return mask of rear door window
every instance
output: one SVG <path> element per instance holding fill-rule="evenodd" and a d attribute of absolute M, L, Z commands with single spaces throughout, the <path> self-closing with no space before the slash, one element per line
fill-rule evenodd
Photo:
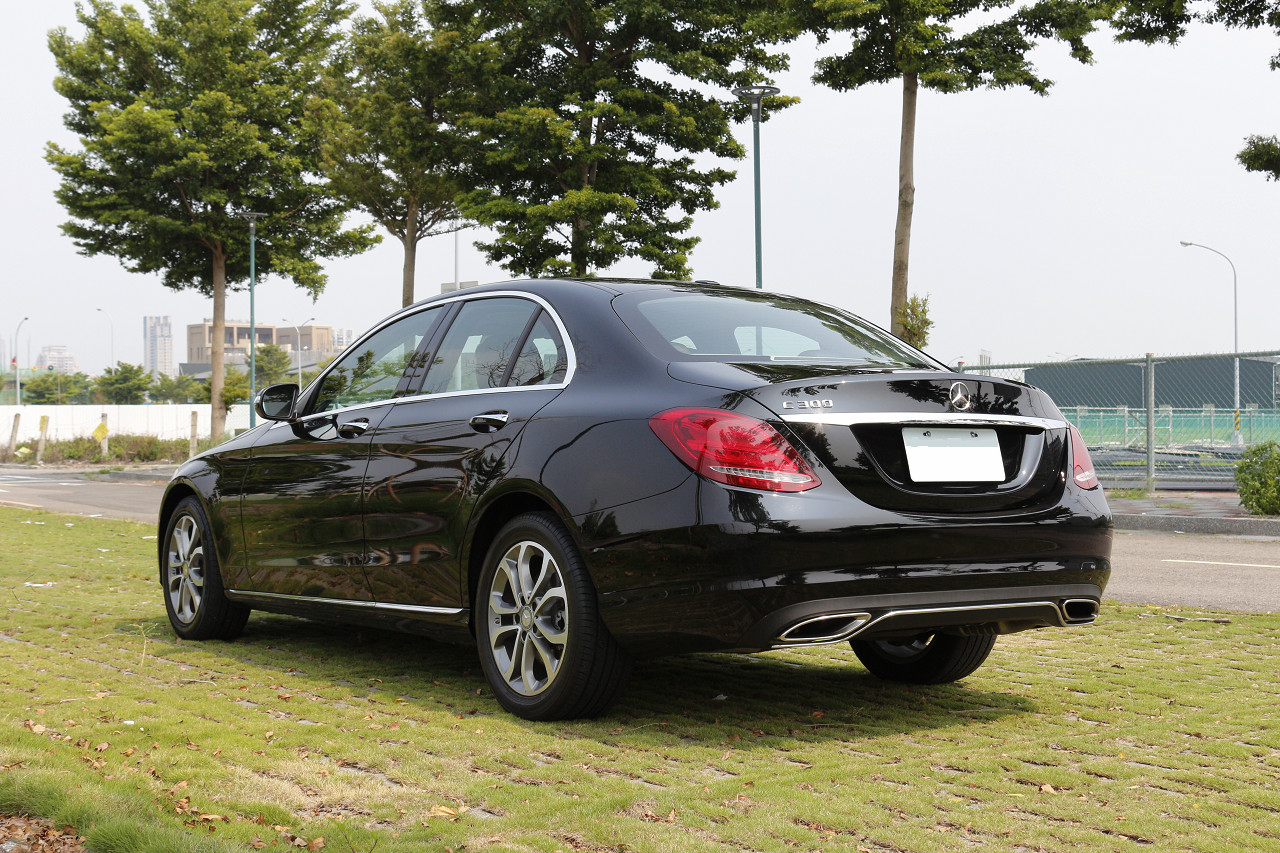
<path fill-rule="evenodd" d="M 432 360 L 420 393 L 434 394 L 486 390 L 501 387 L 506 383 L 513 360 L 518 359 L 527 364 L 526 370 L 532 377 L 534 368 L 531 362 L 526 362 L 521 343 L 540 307 L 534 302 L 516 297 L 496 297 L 472 300 L 464 304 L 446 333 Z"/>

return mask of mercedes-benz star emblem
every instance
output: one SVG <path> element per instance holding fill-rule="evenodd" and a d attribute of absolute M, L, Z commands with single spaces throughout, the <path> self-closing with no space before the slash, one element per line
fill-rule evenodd
<path fill-rule="evenodd" d="M 955 410 L 962 411 L 968 410 L 972 403 L 969 386 L 962 382 L 954 382 L 950 388 L 949 399 L 951 405 Z"/>

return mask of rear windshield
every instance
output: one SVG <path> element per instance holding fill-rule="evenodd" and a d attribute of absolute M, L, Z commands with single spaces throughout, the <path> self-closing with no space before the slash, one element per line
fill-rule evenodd
<path fill-rule="evenodd" d="M 938 369 L 942 367 L 886 332 L 838 309 L 794 298 L 749 292 L 663 290 L 650 293 L 639 291 L 621 295 L 613 302 L 621 318 L 655 356 L 672 361 L 831 363 L 878 367 Z"/>

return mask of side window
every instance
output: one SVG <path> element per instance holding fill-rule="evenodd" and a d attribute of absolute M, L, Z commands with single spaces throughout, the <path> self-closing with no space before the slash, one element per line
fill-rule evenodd
<path fill-rule="evenodd" d="M 443 315 L 444 308 L 432 308 L 399 320 L 362 342 L 338 362 L 324 378 L 318 390 L 312 412 L 321 412 L 391 399 L 423 340 Z"/>
<path fill-rule="evenodd" d="M 500 297 L 476 299 L 465 303 L 450 326 L 428 370 L 421 393 L 430 394 L 488 389 L 501 386 L 527 326 L 539 307 L 534 303 L 521 298 Z"/>
<path fill-rule="evenodd" d="M 555 324 L 545 311 L 540 314 L 512 368 L 510 377 L 506 384 L 510 386 L 529 386 L 560 383 L 564 380 L 567 370 L 567 359 L 564 344 Z"/>

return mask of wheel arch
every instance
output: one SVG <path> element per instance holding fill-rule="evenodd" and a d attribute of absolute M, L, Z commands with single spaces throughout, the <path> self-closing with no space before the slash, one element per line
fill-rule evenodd
<path fill-rule="evenodd" d="M 544 512 L 555 516 L 576 539 L 573 526 L 565 522 L 564 515 L 548 497 L 542 496 L 530 490 L 520 489 L 506 492 L 486 503 L 477 513 L 471 525 L 471 530 L 464 559 L 466 570 L 466 591 L 465 606 L 470 608 L 475 600 L 478 580 L 483 567 L 483 561 L 492 543 L 503 526 L 512 519 L 527 512 Z M 474 618 L 468 620 L 474 633 Z"/>
<path fill-rule="evenodd" d="M 169 485 L 162 500 L 158 518 L 157 557 L 162 567 L 167 547 L 165 533 L 170 520 L 179 503 L 187 497 L 194 496 L 200 504 L 209 518 L 209 507 L 193 484 L 185 480 L 176 480 Z"/>

